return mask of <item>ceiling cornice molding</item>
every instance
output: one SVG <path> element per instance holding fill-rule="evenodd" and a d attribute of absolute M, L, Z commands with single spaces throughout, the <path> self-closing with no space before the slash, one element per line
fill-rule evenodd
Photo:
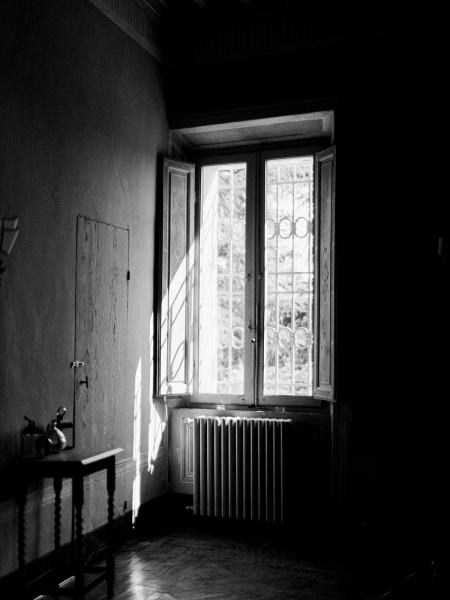
<path fill-rule="evenodd" d="M 161 10 L 165 5 L 156 0 L 150 2 L 143 0 L 88 0 L 121 29 L 150 54 L 159 61 L 163 61 L 162 50 L 162 25 L 161 21 L 162 17 Z"/>

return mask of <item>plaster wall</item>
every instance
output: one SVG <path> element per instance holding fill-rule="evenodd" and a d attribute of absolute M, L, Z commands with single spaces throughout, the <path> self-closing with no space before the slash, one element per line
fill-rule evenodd
<path fill-rule="evenodd" d="M 6 473 L 8 462 L 19 454 L 24 414 L 45 426 L 60 405 L 65 405 L 71 415 L 74 392 L 74 378 L 70 363 L 74 359 L 76 226 L 78 214 L 130 229 L 129 261 L 131 274 L 129 285 L 127 334 L 127 378 L 123 402 L 115 424 L 122 453 L 117 468 L 116 514 L 164 492 L 167 479 L 166 454 L 154 446 L 155 430 L 160 443 L 165 413 L 153 404 L 150 389 L 154 248 L 157 154 L 167 152 L 168 130 L 159 64 L 86 0 L 2 1 L 0 124 L 0 216 L 20 216 L 20 232 L 0 288 L 0 469 Z M 50 481 L 31 492 L 27 512 L 28 561 L 51 550 L 53 532 L 50 524 L 53 511 Z M 10 484 L 0 488 L 0 537 L 4 549 L 0 561 L 0 576 L 16 569 L 16 513 Z M 106 522 L 105 482 L 102 477 L 93 477 L 86 483 L 85 532 Z M 68 510 L 64 510 L 63 543 L 70 534 Z M 63 509 L 68 507 L 71 489 L 64 487 Z M 140 393 L 139 411 L 135 411 L 136 386 Z"/>

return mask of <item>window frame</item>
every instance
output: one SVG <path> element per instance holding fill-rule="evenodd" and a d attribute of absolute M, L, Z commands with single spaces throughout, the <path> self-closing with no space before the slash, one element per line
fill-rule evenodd
<path fill-rule="evenodd" d="M 285 395 L 263 395 L 264 361 L 264 339 L 263 334 L 264 330 L 265 290 L 263 273 L 265 264 L 264 243 L 259 243 L 258 250 L 258 271 L 261 277 L 260 282 L 260 292 L 258 296 L 259 306 L 259 317 L 258 330 L 261 334 L 262 339 L 258 347 L 258 353 L 256 369 L 257 377 L 257 404 L 264 407 L 283 406 L 298 406 L 317 407 L 321 406 L 321 401 L 312 394 L 303 396 Z M 265 197 L 265 165 L 267 160 L 311 156 L 313 160 L 313 181 L 316 182 L 316 155 L 322 150 L 324 146 L 310 146 L 303 146 L 269 149 L 258 152 L 258 156 L 260 168 L 258 192 L 260 196 L 258 226 L 259 237 L 265 229 L 264 201 Z M 313 332 L 313 339 L 315 339 L 315 320 L 316 292 L 314 283 L 313 302 L 313 311 L 311 317 L 311 328 Z M 314 281 L 316 270 L 315 252 L 317 245 L 315 220 L 316 216 L 314 210 L 314 242 L 313 246 L 314 252 Z M 312 355 L 313 363 L 313 382 L 315 375 L 315 369 L 316 353 L 314 344 Z M 313 196 L 312 201 L 315 208 L 316 202 L 316 191 L 313 187 Z"/>
<path fill-rule="evenodd" d="M 159 342 L 156 346 L 155 396 L 176 402 L 181 401 L 188 406 L 212 406 L 233 408 L 290 410 L 320 409 L 335 401 L 334 381 L 332 385 L 331 394 L 327 396 L 316 394 L 317 328 L 317 264 L 316 255 L 319 242 L 317 225 L 318 183 L 319 179 L 318 158 L 331 148 L 334 161 L 335 146 L 330 146 L 330 140 L 324 138 L 299 141 L 265 143 L 198 150 L 192 156 L 192 164 L 182 160 L 179 164 L 193 167 L 194 197 L 192 206 L 193 216 L 190 227 L 194 229 L 194 273 L 193 291 L 189 301 L 194 305 L 187 307 L 192 313 L 191 339 L 187 343 L 193 349 L 187 358 L 192 374 L 191 384 L 186 392 L 176 393 L 165 393 L 161 390 Z M 307 156 L 313 157 L 314 181 L 313 197 L 314 209 L 314 302 L 311 322 L 314 335 L 313 362 L 313 394 L 308 396 L 280 395 L 263 395 L 264 357 L 264 251 L 265 161 L 273 159 Z M 198 393 L 199 373 L 199 294 L 201 199 L 201 167 L 211 165 L 243 163 L 247 164 L 246 273 L 252 272 L 246 284 L 245 318 L 246 344 L 244 364 L 244 394 Z M 255 331 L 248 329 L 249 316 L 261 340 L 255 344 L 249 343 L 249 339 L 255 335 Z M 158 322 L 160 317 L 157 310 L 156 317 L 157 329 L 156 340 L 161 334 Z M 331 339 L 334 348 L 335 328 L 333 320 Z M 335 259 L 334 238 L 334 216 L 333 212 L 333 261 Z M 333 316 L 335 311 L 335 297 L 333 293 L 332 306 Z M 333 185 L 335 185 L 335 162 L 333 163 Z M 158 248 L 158 259 L 161 264 L 161 256 Z M 333 207 L 334 212 L 334 191 L 333 187 Z M 157 304 L 161 300 L 158 293 Z"/>
<path fill-rule="evenodd" d="M 263 395 L 264 355 L 264 239 L 262 232 L 264 232 L 265 162 L 270 159 L 311 156 L 314 163 L 314 180 L 316 167 L 315 160 L 317 153 L 324 149 L 326 144 L 304 145 L 286 145 L 282 147 L 248 149 L 244 152 L 239 152 L 234 149 L 199 156 L 195 162 L 196 184 L 195 227 L 195 240 L 194 333 L 194 389 L 190 399 L 195 403 L 244 405 L 257 407 L 321 407 L 321 400 L 311 395 L 305 396 L 283 395 Z M 198 375 L 199 349 L 198 338 L 199 316 L 200 223 L 201 219 L 201 168 L 208 165 L 230 164 L 247 162 L 246 271 L 247 276 L 245 321 L 246 325 L 244 372 L 244 394 L 198 393 Z M 314 311 L 311 320 L 314 330 L 315 316 Z M 256 338 L 256 343 L 249 342 L 252 337 Z M 249 320 L 254 328 L 249 330 Z M 313 349 L 313 361 L 317 358 Z M 316 369 L 313 362 L 313 373 Z M 315 204 L 315 189 L 313 200 Z M 257 222 L 257 227 L 252 226 Z"/>

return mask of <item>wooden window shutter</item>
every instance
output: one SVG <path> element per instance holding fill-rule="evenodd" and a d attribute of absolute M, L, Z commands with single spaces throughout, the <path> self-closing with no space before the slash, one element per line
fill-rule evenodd
<path fill-rule="evenodd" d="M 158 320 L 158 369 L 159 395 L 189 393 L 192 382 L 192 325 L 193 311 L 194 241 L 195 169 L 193 164 L 180 162 L 165 158 L 162 165 L 162 212 L 160 238 L 160 274 Z"/>
<path fill-rule="evenodd" d="M 335 401 L 334 361 L 335 339 L 335 208 L 336 155 L 334 146 L 317 153 L 315 161 L 315 233 L 316 238 L 315 249 L 315 346 L 314 385 L 313 394 L 315 398 L 330 401 Z"/>

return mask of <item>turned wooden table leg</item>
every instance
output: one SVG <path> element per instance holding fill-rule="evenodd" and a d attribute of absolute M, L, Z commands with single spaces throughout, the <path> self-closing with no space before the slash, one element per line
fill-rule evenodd
<path fill-rule="evenodd" d="M 114 511 L 115 474 L 115 456 L 110 461 L 107 468 L 107 482 L 108 504 L 108 547 L 106 563 L 107 592 L 108 598 L 112 598 L 114 591 L 115 562 L 113 549 L 114 535 L 113 527 Z"/>
<path fill-rule="evenodd" d="M 53 480 L 53 484 L 55 496 L 54 511 L 54 547 L 55 565 L 57 569 L 60 569 L 62 565 L 61 542 L 61 498 L 62 482 L 62 478 L 56 476 Z"/>
<path fill-rule="evenodd" d="M 84 575 L 83 570 L 84 564 L 83 541 L 83 504 L 84 500 L 83 487 L 83 477 L 79 476 L 73 478 L 73 497 L 75 513 L 75 557 L 74 564 L 75 586 L 75 596 L 77 600 L 82 600 L 84 596 Z"/>

